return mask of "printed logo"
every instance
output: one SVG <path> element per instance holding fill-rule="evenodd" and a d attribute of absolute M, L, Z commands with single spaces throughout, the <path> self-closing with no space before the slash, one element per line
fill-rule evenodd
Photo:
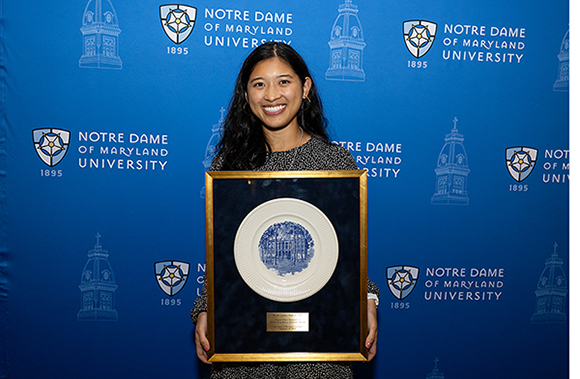
<path fill-rule="evenodd" d="M 174 43 L 179 44 L 185 41 L 190 35 L 194 27 L 196 21 L 197 9 L 191 6 L 176 4 L 169 5 L 162 5 L 159 7 L 161 24 L 165 33 Z"/>
<path fill-rule="evenodd" d="M 155 263 L 155 274 L 157 281 L 157 283 L 163 292 L 169 296 L 173 296 L 180 292 L 185 285 L 189 276 L 189 272 L 190 264 L 185 262 L 175 261 L 163 261 Z"/>
<path fill-rule="evenodd" d="M 515 147 L 507 148 L 505 152 L 506 166 L 512 178 L 518 182 L 521 182 L 527 178 L 532 172 L 535 167 L 538 154 L 538 150 L 533 148 L 521 146 L 523 147 Z"/>
<path fill-rule="evenodd" d="M 33 141 L 36 153 L 43 162 L 50 167 L 54 167 L 63 160 L 68 150 L 70 139 L 70 132 L 68 131 L 55 128 L 41 128 L 33 130 Z"/>
<path fill-rule="evenodd" d="M 409 296 L 416 286 L 419 274 L 419 268 L 405 265 L 401 265 L 399 266 L 392 266 L 387 268 L 386 271 L 387 283 L 390 291 L 398 300 L 402 300 Z"/>
<path fill-rule="evenodd" d="M 430 49 L 435 39 L 437 27 L 437 24 L 432 22 L 421 20 L 411 20 L 403 22 L 403 34 L 406 46 L 410 53 L 417 58 L 420 58 L 426 54 Z"/>

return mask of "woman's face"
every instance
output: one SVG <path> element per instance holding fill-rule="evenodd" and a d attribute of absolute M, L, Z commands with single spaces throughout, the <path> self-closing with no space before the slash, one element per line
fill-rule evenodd
<path fill-rule="evenodd" d="M 263 127 L 275 131 L 289 126 L 298 128 L 297 115 L 303 101 L 307 96 L 311 86 L 311 79 L 307 77 L 303 83 L 291 67 L 285 61 L 278 58 L 271 58 L 258 63 L 251 74 L 248 83 L 246 95 L 246 99 L 252 111 L 262 122 Z"/>

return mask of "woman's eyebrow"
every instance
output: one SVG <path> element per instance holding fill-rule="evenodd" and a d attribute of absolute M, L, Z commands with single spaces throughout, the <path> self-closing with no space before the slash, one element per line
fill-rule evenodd
<path fill-rule="evenodd" d="M 277 78 L 293 78 L 293 75 L 291 74 L 281 74 L 276 77 Z M 258 77 L 251 79 L 250 82 L 251 83 L 257 80 L 264 80 L 264 78 L 262 77 Z"/>

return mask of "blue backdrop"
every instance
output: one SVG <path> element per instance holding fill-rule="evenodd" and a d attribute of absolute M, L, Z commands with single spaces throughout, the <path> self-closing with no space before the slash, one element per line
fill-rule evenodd
<path fill-rule="evenodd" d="M 368 169 L 369 276 L 381 289 L 378 356 L 372 363 L 355 365 L 360 378 L 566 378 L 568 374 L 569 160 L 569 73 L 568 1 L 506 0 L 471 1 L 264 1 L 200 0 L 171 4 L 157 1 L 65 0 L 57 2 L 1 0 L 2 51 L 1 204 L 1 375 L 8 378 L 55 377 L 111 378 L 175 376 L 201 378 L 209 371 L 196 360 L 189 311 L 200 290 L 205 258 L 204 178 L 241 62 L 254 46 L 269 40 L 285 41 L 304 55 L 322 95 L 335 142 L 349 148 L 361 169 Z"/>

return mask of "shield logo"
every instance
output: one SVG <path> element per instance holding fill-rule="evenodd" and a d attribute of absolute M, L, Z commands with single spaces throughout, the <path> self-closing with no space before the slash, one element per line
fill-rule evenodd
<path fill-rule="evenodd" d="M 386 271 L 387 283 L 390 291 L 398 300 L 402 300 L 409 296 L 416 286 L 419 274 L 419 268 L 405 265 L 400 265 L 398 266 L 392 266 L 387 268 Z"/>
<path fill-rule="evenodd" d="M 70 139 L 70 131 L 48 127 L 46 128 L 33 129 L 33 142 L 37 155 L 44 163 L 50 167 L 54 167 L 63 160 L 68 150 Z"/>
<path fill-rule="evenodd" d="M 536 164 L 538 153 L 538 149 L 527 147 L 520 146 L 522 147 L 515 147 L 507 148 L 505 152 L 506 166 L 511 177 L 518 182 L 521 182 L 527 178 L 532 172 Z"/>
<path fill-rule="evenodd" d="M 417 58 L 420 58 L 426 54 L 432 46 L 436 36 L 437 24 L 435 23 L 423 20 L 411 20 L 403 22 L 403 34 L 406 46 L 410 53 Z"/>
<path fill-rule="evenodd" d="M 174 43 L 179 44 L 185 41 L 190 35 L 194 27 L 196 21 L 197 9 L 191 6 L 176 4 L 169 5 L 162 5 L 159 7 L 161 24 L 165 33 Z"/>
<path fill-rule="evenodd" d="M 180 292 L 188 281 L 190 264 L 185 262 L 175 261 L 161 261 L 154 264 L 157 283 L 163 292 L 169 296 L 173 296 Z"/>

